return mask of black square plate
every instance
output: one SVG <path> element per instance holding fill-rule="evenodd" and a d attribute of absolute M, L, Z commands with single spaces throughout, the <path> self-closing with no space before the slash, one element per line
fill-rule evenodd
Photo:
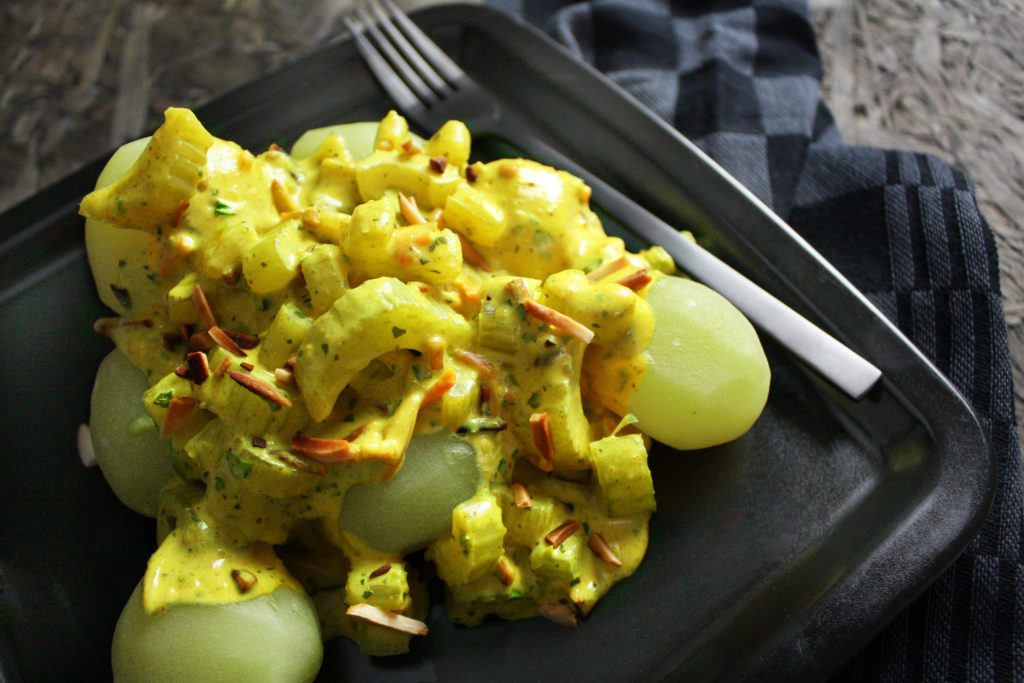
<path fill-rule="evenodd" d="M 411 654 L 381 661 L 362 657 L 346 640 L 329 643 L 321 680 L 514 680 L 792 679 L 821 677 L 838 666 L 946 568 L 977 531 L 991 500 L 995 469 L 982 431 L 971 409 L 944 378 L 870 304 L 784 224 L 680 135 L 526 24 L 480 6 L 448 6 L 422 11 L 416 18 L 477 78 L 534 126 L 538 134 L 676 226 L 691 228 L 711 249 L 883 368 L 884 382 L 856 404 L 808 373 L 772 342 L 766 342 L 774 376 L 767 410 L 749 434 L 727 446 L 683 455 L 661 448 L 650 457 L 660 506 L 653 518 L 649 554 L 636 574 L 613 589 L 576 631 L 540 619 L 518 622 L 489 621 L 474 630 L 453 626 L 434 604 L 428 638 L 417 641 Z M 110 345 L 90 328 L 105 311 L 94 292 L 85 257 L 77 201 L 90 189 L 102 164 L 98 162 L 0 216 L 0 579 L 0 678 L 7 681 L 88 680 L 109 678 L 109 644 L 114 624 L 154 545 L 153 524 L 119 505 L 97 470 L 83 468 L 76 453 L 76 427 L 86 421 L 93 372 Z M 381 117 L 390 106 L 349 41 L 341 41 L 200 109 L 197 114 L 213 133 L 259 151 L 273 141 L 287 145 L 308 127 Z M 483 139 L 477 146 L 485 155 L 501 151 Z"/>

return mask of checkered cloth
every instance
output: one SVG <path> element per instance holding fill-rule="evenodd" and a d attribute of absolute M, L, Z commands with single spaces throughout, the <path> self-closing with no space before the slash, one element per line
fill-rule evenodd
<path fill-rule="evenodd" d="M 702 148 L 784 218 L 870 298 L 960 389 L 980 414 L 998 462 L 998 488 L 993 509 L 980 534 L 953 566 L 919 599 L 835 676 L 840 681 L 997 681 L 1024 680 L 1024 565 L 1021 561 L 1022 520 L 1019 451 L 995 246 L 990 230 L 978 210 L 971 180 L 939 159 L 915 153 L 844 145 L 820 94 L 821 65 L 806 0 L 712 0 L 693 2 L 602 0 L 574 3 L 557 0 L 492 0 L 492 4 L 528 19 L 613 79 Z"/>

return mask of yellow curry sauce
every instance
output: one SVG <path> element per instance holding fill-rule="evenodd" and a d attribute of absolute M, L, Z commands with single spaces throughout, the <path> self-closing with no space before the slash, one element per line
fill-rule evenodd
<path fill-rule="evenodd" d="M 477 624 L 490 612 L 512 619 L 540 614 L 574 625 L 614 583 L 633 572 L 646 550 L 648 517 L 655 507 L 644 439 L 624 419 L 629 396 L 643 372 L 643 351 L 654 325 L 642 292 L 671 263 L 658 251 L 627 254 L 620 239 L 607 236 L 588 204 L 589 188 L 569 174 L 524 159 L 469 164 L 469 133 L 461 123 L 451 121 L 426 142 L 411 136 L 403 118 L 392 112 L 381 122 L 371 156 L 353 161 L 340 137 L 329 135 L 311 157 L 297 160 L 275 147 L 257 156 L 210 135 L 188 110 L 171 109 L 134 167 L 120 180 L 85 197 L 80 208 L 96 230 L 106 230 L 118 258 L 94 274 L 105 298 L 122 314 L 96 324 L 150 379 L 145 405 L 172 442 L 177 478 L 165 488 L 158 518 L 159 548 L 151 558 L 143 585 L 145 610 L 156 612 L 176 601 L 218 603 L 247 599 L 287 586 L 312 593 L 326 638 L 344 633 L 373 655 L 403 651 L 409 636 L 380 646 L 381 633 L 351 623 L 344 610 L 362 601 L 391 612 L 425 615 L 421 584 L 400 553 L 379 550 L 339 524 L 346 492 L 355 485 L 382 483 L 400 471 L 410 438 L 443 431 L 474 446 L 479 474 L 474 494 L 452 510 L 451 531 L 429 541 L 426 554 L 447 586 L 449 615 L 459 623 Z"/>

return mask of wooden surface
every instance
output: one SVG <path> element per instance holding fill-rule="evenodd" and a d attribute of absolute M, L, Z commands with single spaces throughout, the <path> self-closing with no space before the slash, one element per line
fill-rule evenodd
<path fill-rule="evenodd" d="M 167 105 L 194 106 L 310 51 L 344 32 L 341 19 L 354 0 L 305 0 L 299 13 L 291 0 L 168 0 L 160 2 L 57 0 L 4 0 L 0 5 L 0 211 L 158 123 Z M 996 235 L 1000 252 L 1003 291 L 1014 369 L 1018 415 L 1024 414 L 1024 179 L 1024 6 L 1017 0 L 812 0 L 826 71 L 824 93 L 846 141 L 934 153 L 962 169 L 977 182 L 979 202 Z"/>
<path fill-rule="evenodd" d="M 825 68 L 823 93 L 847 142 L 933 153 L 967 173 L 976 182 L 979 206 L 994 231 L 1000 258 L 1001 282 L 1011 355 L 1019 433 L 1024 413 L 1024 50 L 1024 2 L 1013 0 L 811 0 Z"/>

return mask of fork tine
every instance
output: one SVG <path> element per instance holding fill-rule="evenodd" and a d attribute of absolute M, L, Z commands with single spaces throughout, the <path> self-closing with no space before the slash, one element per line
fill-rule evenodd
<path fill-rule="evenodd" d="M 372 37 L 378 48 L 386 56 L 387 60 L 409 88 L 416 93 L 420 100 L 430 102 L 436 98 L 422 78 L 399 53 L 394 46 L 381 32 L 373 18 L 360 6 L 356 11 L 365 27 Z"/>
<path fill-rule="evenodd" d="M 393 19 L 401 28 L 422 55 L 429 60 L 435 69 L 441 73 L 450 83 L 454 84 L 466 76 L 462 69 L 452 60 L 406 15 L 390 0 L 382 0 L 383 4 L 388 8 Z"/>
<path fill-rule="evenodd" d="M 343 20 L 346 26 L 352 34 L 359 50 L 370 69 L 401 109 L 412 111 L 420 109 L 422 105 L 415 94 L 404 82 L 381 54 L 364 35 L 364 28 L 347 16 Z"/>
<path fill-rule="evenodd" d="M 370 0 L 366 3 L 378 21 L 378 26 L 384 29 L 391 39 L 392 44 L 394 44 L 406 59 L 428 83 L 431 88 L 440 94 L 446 95 L 452 91 L 450 87 L 428 61 L 424 59 L 405 35 L 401 31 L 394 22 L 375 0 Z"/>

